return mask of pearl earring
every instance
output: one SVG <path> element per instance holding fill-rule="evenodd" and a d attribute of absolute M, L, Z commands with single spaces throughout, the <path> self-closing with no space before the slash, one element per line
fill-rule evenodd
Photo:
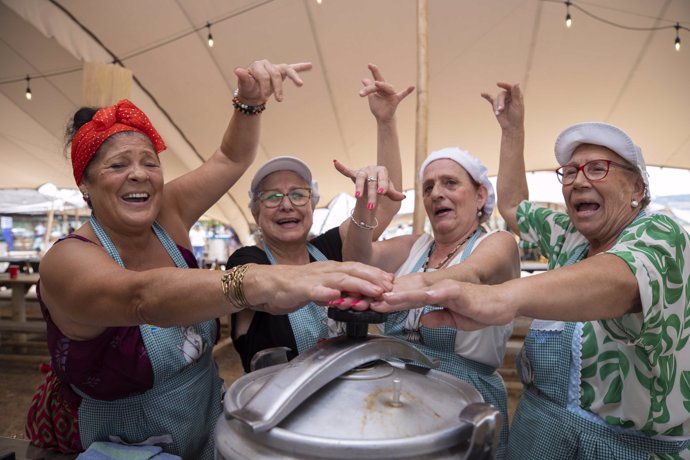
<path fill-rule="evenodd" d="M 639 205 L 638 201 L 633 199 L 630 204 L 631 208 L 635 209 L 635 207 L 636 209 Z"/>
<path fill-rule="evenodd" d="M 83 192 L 82 197 L 84 201 L 88 201 L 90 198 L 89 194 L 87 192 Z"/>
<path fill-rule="evenodd" d="M 480 209 L 478 210 L 477 211 L 477 217 L 481 217 L 483 215 L 483 211 Z"/>

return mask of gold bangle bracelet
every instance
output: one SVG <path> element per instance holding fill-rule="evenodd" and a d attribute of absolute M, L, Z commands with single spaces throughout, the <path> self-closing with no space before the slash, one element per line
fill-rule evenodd
<path fill-rule="evenodd" d="M 225 270 L 221 278 L 221 287 L 224 295 L 238 311 L 251 307 L 251 305 L 246 298 L 243 288 L 243 282 L 244 276 L 250 264 L 244 264 Z"/>

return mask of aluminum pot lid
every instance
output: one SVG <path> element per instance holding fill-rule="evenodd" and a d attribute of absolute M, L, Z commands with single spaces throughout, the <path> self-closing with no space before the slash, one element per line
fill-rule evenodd
<path fill-rule="evenodd" d="M 469 405 L 483 402 L 482 397 L 474 387 L 452 375 L 424 367 L 406 365 L 404 361 L 422 362 L 427 365 L 434 364 L 407 342 L 388 337 L 370 336 L 367 340 L 354 343 L 346 337 L 330 339 L 286 364 L 268 367 L 245 375 L 233 383 L 225 395 L 224 408 L 227 423 L 242 436 L 275 449 L 312 454 L 320 451 L 326 459 L 342 451 L 362 452 L 372 449 L 387 449 L 387 455 L 427 451 L 456 445 L 471 436 L 473 426 L 459 415 Z"/>

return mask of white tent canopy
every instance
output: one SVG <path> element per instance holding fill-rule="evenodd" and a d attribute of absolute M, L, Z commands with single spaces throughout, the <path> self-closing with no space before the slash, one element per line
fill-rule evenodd
<path fill-rule="evenodd" d="M 0 189 L 0 214 L 45 214 L 53 211 L 58 212 L 73 211 L 86 208 L 86 204 L 76 189 L 57 189 L 55 194 L 46 195 L 36 190 L 26 189 Z"/>
<path fill-rule="evenodd" d="M 169 0 L 98 2 L 87 0 L 1 0 L 0 15 L 0 187 L 33 188 L 50 181 L 60 188 L 73 187 L 69 165 L 61 155 L 65 122 L 81 103 L 82 62 L 110 63 L 117 60 L 134 73 L 131 99 L 147 113 L 170 147 L 161 157 L 167 181 L 193 168 L 216 150 L 230 114 L 230 101 L 235 82 L 233 69 L 263 57 L 276 62 L 314 62 L 302 88 L 287 88 L 284 103 L 270 102 L 264 117 L 258 163 L 279 155 L 297 155 L 309 163 L 319 181 L 323 204 L 353 185 L 332 168 L 332 158 L 358 168 L 375 160 L 375 125 L 366 102 L 357 95 L 369 61 L 378 64 L 389 81 L 399 88 L 416 81 L 416 0 L 291 0 Z M 496 81 L 520 82 L 527 99 L 527 169 L 533 171 L 553 169 L 553 140 L 563 128 L 578 121 L 599 120 L 614 123 L 628 131 L 643 150 L 649 165 L 690 168 L 690 91 L 686 88 L 690 67 L 690 7 L 688 0 L 591 0 L 573 3 L 573 27 L 566 29 L 564 2 L 543 0 L 429 0 L 429 151 L 454 144 L 469 150 L 483 159 L 493 176 L 497 171 L 500 132 L 487 103 L 478 96 L 481 91 L 494 91 Z M 208 214 L 233 226 L 245 242 L 250 220 L 246 190 L 257 163 Z M 414 188 L 415 95 L 400 106 L 398 120 L 404 168 L 403 189 Z M 680 23 L 681 51 L 673 49 L 676 22 Z M 213 23 L 214 48 L 208 48 L 206 22 Z M 23 98 L 28 74 L 33 100 Z"/>

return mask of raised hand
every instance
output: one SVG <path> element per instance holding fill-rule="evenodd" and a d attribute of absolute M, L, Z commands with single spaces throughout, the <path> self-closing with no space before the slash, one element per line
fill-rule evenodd
<path fill-rule="evenodd" d="M 395 115 L 398 104 L 414 90 L 415 86 L 411 85 L 401 91 L 396 92 L 392 85 L 386 82 L 379 69 L 375 64 L 368 64 L 368 67 L 372 74 L 373 79 L 366 78 L 361 80 L 364 87 L 359 91 L 360 97 L 368 97 L 370 109 L 372 113 L 378 121 L 390 121 Z"/>
<path fill-rule="evenodd" d="M 273 95 L 278 102 L 283 101 L 283 82 L 287 77 L 298 87 L 304 85 L 299 73 L 312 69 L 312 63 L 278 64 L 273 64 L 266 60 L 254 61 L 248 68 L 237 67 L 234 72 L 238 79 L 238 96 L 242 102 L 251 105 L 259 105 L 264 103 Z"/>
<path fill-rule="evenodd" d="M 368 199 L 368 208 L 373 210 L 376 206 L 376 202 L 377 194 L 385 196 L 394 201 L 401 201 L 405 199 L 405 195 L 396 189 L 394 185 L 389 179 L 386 167 L 374 165 L 355 170 L 349 168 L 337 160 L 334 160 L 334 165 L 337 170 L 346 177 L 350 178 L 355 185 L 355 197 L 358 199 Z"/>
<path fill-rule="evenodd" d="M 498 82 L 497 86 L 502 89 L 495 97 L 488 93 L 481 93 L 481 96 L 491 104 L 497 120 L 502 129 L 522 127 L 524 120 L 524 105 L 523 96 L 518 84 L 511 84 L 503 82 Z"/>

